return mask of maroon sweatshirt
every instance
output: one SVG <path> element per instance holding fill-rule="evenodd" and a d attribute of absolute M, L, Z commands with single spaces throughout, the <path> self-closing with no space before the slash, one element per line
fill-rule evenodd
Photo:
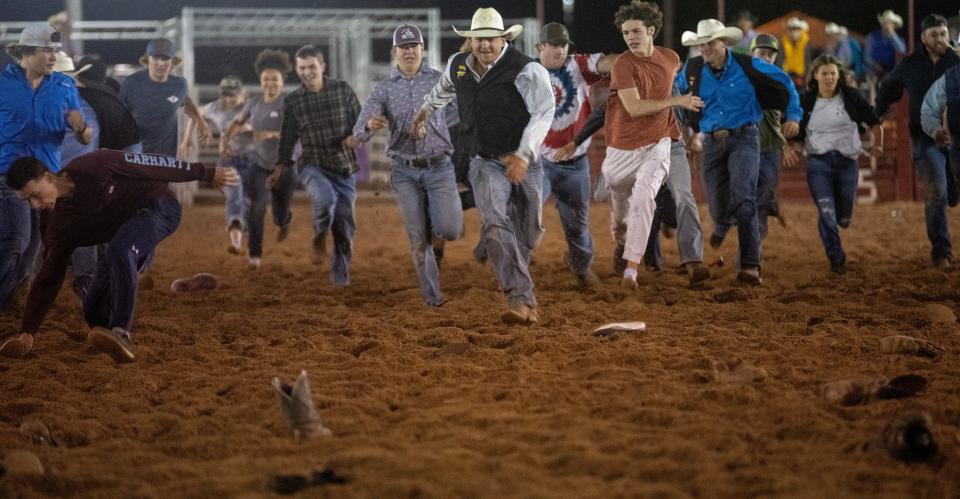
<path fill-rule="evenodd" d="M 54 209 L 44 215 L 43 250 L 40 269 L 29 291 L 21 332 L 33 333 L 37 330 L 61 288 L 70 256 L 76 248 L 96 245 L 110 241 L 121 225 L 152 200 L 173 196 L 167 183 L 214 179 L 215 168 L 205 166 L 201 163 L 191 163 L 168 156 L 149 154 L 139 154 L 102 149 L 74 158 L 63 170 L 75 186 L 72 196 L 58 198 Z"/>

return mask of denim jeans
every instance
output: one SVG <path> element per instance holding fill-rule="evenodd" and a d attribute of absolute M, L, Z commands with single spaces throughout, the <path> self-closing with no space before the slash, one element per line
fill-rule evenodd
<path fill-rule="evenodd" d="M 476 157 L 471 160 L 469 175 L 481 221 L 483 243 L 501 288 L 506 295 L 510 308 L 522 305 L 536 306 L 536 300 L 533 290 L 534 285 L 528 269 L 530 253 L 539 243 L 543 235 L 542 210 L 543 169 L 538 161 L 531 163 L 524 178 L 519 185 L 512 184 L 506 177 L 504 167 L 499 161 Z"/>
<path fill-rule="evenodd" d="M 128 331 L 131 329 L 139 279 L 138 271 L 154 252 L 157 245 L 177 229 L 181 216 L 181 207 L 175 199 L 164 197 L 152 201 L 120 226 L 107 246 L 104 258 L 99 259 L 92 286 L 83 301 L 84 317 L 89 326 L 111 328 L 120 327 Z"/>
<path fill-rule="evenodd" d="M 677 224 L 676 205 L 672 194 L 668 187 L 664 184 L 657 193 L 655 200 L 656 205 L 645 252 L 643 256 L 643 262 L 647 267 L 658 271 L 662 269 L 663 262 L 660 244 L 660 233 L 662 226 L 664 226 L 676 229 Z"/>
<path fill-rule="evenodd" d="M 463 211 L 458 190 L 453 163 L 448 159 L 432 167 L 421 168 L 394 161 L 390 175 L 391 185 L 404 222 L 422 295 L 429 306 L 441 306 L 444 302 L 439 281 L 439 271 L 431 243 L 433 233 L 446 240 L 456 240 L 463 228 Z"/>
<path fill-rule="evenodd" d="M 851 221 L 853 208 L 857 192 L 859 176 L 859 167 L 856 160 L 846 157 L 836 151 L 831 151 L 825 154 L 808 156 L 806 161 L 807 179 L 809 188 L 819 213 L 818 226 L 820 237 L 830 264 L 836 267 L 845 263 L 845 254 L 841 245 L 838 227 L 847 228 Z"/>
<path fill-rule="evenodd" d="M 240 172 L 244 188 L 243 193 L 246 199 L 245 226 L 248 233 L 248 249 L 249 257 L 262 257 L 263 241 L 266 209 L 268 196 L 272 198 L 273 223 L 280 227 L 288 226 L 292 218 L 290 207 L 297 179 L 292 169 L 285 168 L 278 184 L 273 190 L 267 188 L 266 179 L 272 172 L 255 163 L 250 163 L 248 168 Z"/>
<path fill-rule="evenodd" d="M 758 219 L 758 225 L 761 242 L 766 238 L 768 231 L 768 216 L 776 216 L 779 212 L 778 190 L 779 180 L 779 168 L 781 153 L 779 149 L 772 150 L 760 153 L 756 198 Z M 724 222 L 717 224 L 714 228 L 714 234 L 723 238 L 732 226 L 736 224 L 736 220 L 731 218 Z"/>
<path fill-rule="evenodd" d="M 582 155 L 571 164 L 558 164 L 542 159 L 544 177 L 542 198 L 545 202 L 553 193 L 568 247 L 569 260 L 576 275 L 584 275 L 589 271 L 593 260 L 594 246 L 589 229 L 589 214 L 591 187 L 588 158 Z"/>
<path fill-rule="evenodd" d="M 692 184 L 690 167 L 686 154 L 685 146 L 680 142 L 672 142 L 670 153 L 670 169 L 665 183 L 670 195 L 657 195 L 658 208 L 655 213 L 648 246 L 648 253 L 652 253 L 650 260 L 645 253 L 645 263 L 656 263 L 655 267 L 660 267 L 662 259 L 660 255 L 659 240 L 660 223 L 664 219 L 659 214 L 667 215 L 667 225 L 670 225 L 669 218 L 671 211 L 668 207 L 660 208 L 659 204 L 661 199 L 674 202 L 675 209 L 672 213 L 676 221 L 678 251 L 681 265 L 703 261 L 703 243 L 702 230 L 697 203 L 692 191 Z"/>
<path fill-rule="evenodd" d="M 949 232 L 947 214 L 948 195 L 947 186 L 946 153 L 944 149 L 937 146 L 932 138 L 922 134 L 922 136 L 911 136 L 914 165 L 925 186 L 926 197 L 925 202 L 925 215 L 927 235 L 931 243 L 931 257 L 934 261 L 944 258 L 952 258 L 952 247 Z"/>
<path fill-rule="evenodd" d="M 724 139 L 716 139 L 710 134 L 706 134 L 703 147 L 702 171 L 710 214 L 715 224 L 719 224 L 731 219 L 737 221 L 740 254 L 738 262 L 741 267 L 759 267 L 761 263 L 760 239 L 756 199 L 758 173 L 759 169 L 759 132 L 756 126 L 749 126 L 732 133 Z"/>
<path fill-rule="evenodd" d="M 314 214 L 314 232 L 316 236 L 326 237 L 327 232 L 332 232 L 333 244 L 333 251 L 331 267 L 331 281 L 338 286 L 349 285 L 349 266 L 352 254 L 352 242 L 356 227 L 354 214 L 356 195 L 355 176 L 333 172 L 316 165 L 306 165 L 301 168 L 299 178 L 311 201 Z"/>
<path fill-rule="evenodd" d="M 19 198 L 15 192 L 7 186 L 5 176 L 0 174 L 0 309 L 4 306 L 10 295 L 18 285 L 30 276 L 40 247 L 39 214 L 37 210 L 31 209 L 29 203 Z"/>
<path fill-rule="evenodd" d="M 225 195 L 225 222 L 228 229 L 231 225 L 235 223 L 240 226 L 241 230 L 246 230 L 244 215 L 245 211 L 245 198 L 244 194 L 245 184 L 243 177 L 245 172 L 256 167 L 245 155 L 235 155 L 230 160 L 230 166 L 236 169 L 240 177 L 240 181 L 238 185 L 230 187 L 224 187 L 223 191 Z"/>

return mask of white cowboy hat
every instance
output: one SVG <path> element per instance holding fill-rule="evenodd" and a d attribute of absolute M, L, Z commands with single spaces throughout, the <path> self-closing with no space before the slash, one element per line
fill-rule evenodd
<path fill-rule="evenodd" d="M 58 51 L 55 53 L 56 57 L 56 61 L 54 65 L 54 71 L 63 73 L 64 72 L 71 72 L 76 69 L 72 58 L 68 56 L 64 51 Z"/>
<path fill-rule="evenodd" d="M 847 35 L 848 31 L 846 27 L 837 24 L 832 22 L 826 25 L 824 30 L 826 34 L 831 35 Z"/>
<path fill-rule="evenodd" d="M 454 27 L 452 28 L 460 37 L 467 37 L 490 38 L 503 36 L 510 42 L 519 36 L 523 29 L 522 25 L 514 25 L 505 30 L 502 17 L 494 8 L 479 8 L 472 17 L 471 26 L 470 30 L 466 31 L 461 31 Z"/>
<path fill-rule="evenodd" d="M 903 25 L 903 21 L 902 17 L 898 15 L 889 9 L 878 15 L 878 22 L 882 23 L 885 21 L 891 21 L 900 29 Z"/>
<path fill-rule="evenodd" d="M 722 39 L 729 44 L 735 43 L 743 38 L 743 33 L 739 28 L 731 27 L 725 27 L 723 23 L 715 19 L 700 20 L 697 26 L 697 32 L 692 32 L 688 31 L 683 33 L 681 41 L 683 46 L 697 46 L 702 45 L 717 39 Z"/>
<path fill-rule="evenodd" d="M 809 31 L 809 24 L 804 20 L 800 19 L 797 17 L 791 17 L 786 24 L 787 29 L 800 29 L 804 31 Z"/>

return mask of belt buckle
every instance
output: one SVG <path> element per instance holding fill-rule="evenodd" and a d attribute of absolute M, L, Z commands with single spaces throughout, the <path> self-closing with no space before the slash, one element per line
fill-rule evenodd
<path fill-rule="evenodd" d="M 724 129 L 713 131 L 712 135 L 715 140 L 724 140 L 728 138 L 731 134 L 730 130 Z"/>

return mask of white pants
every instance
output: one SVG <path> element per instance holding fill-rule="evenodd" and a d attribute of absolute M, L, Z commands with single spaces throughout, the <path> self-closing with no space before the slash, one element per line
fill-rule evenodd
<path fill-rule="evenodd" d="M 625 241 L 625 250 L 623 256 L 629 262 L 641 263 L 647 243 L 656 205 L 655 198 L 660 188 L 669 174 L 671 139 L 665 136 L 659 142 L 628 151 L 607 146 L 605 159 L 602 166 L 602 173 L 607 183 L 611 209 L 611 230 L 615 241 Z"/>

